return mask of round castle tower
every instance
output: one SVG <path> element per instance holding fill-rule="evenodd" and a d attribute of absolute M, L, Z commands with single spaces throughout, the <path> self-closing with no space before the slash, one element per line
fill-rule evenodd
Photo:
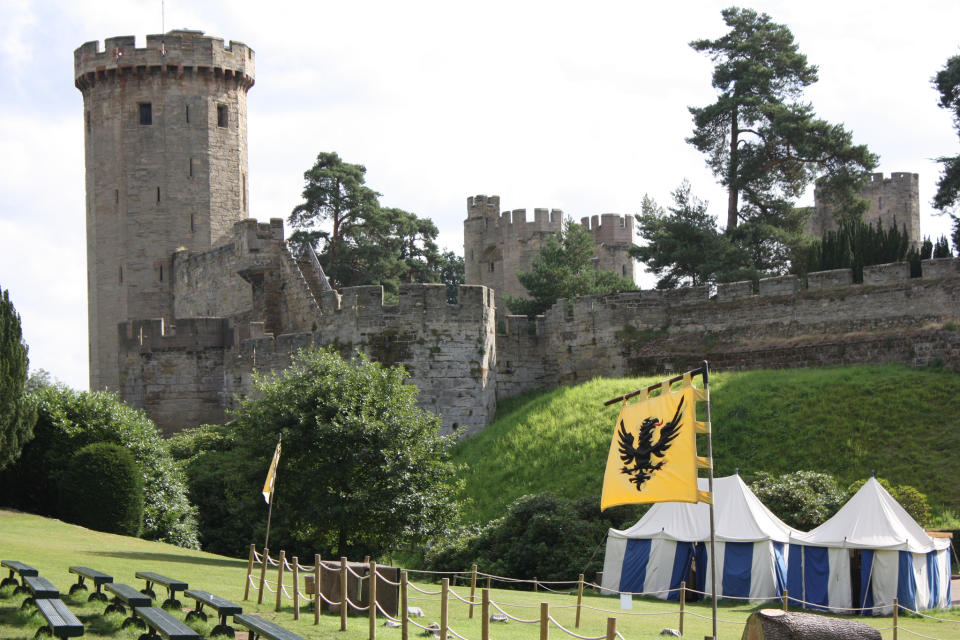
<path fill-rule="evenodd" d="M 102 50 L 95 40 L 75 49 L 75 85 L 83 93 L 85 144 L 90 389 L 118 388 L 118 324 L 131 319 L 163 318 L 172 321 L 171 262 L 174 250 L 202 251 L 217 245 L 237 221 L 248 218 L 247 176 L 246 93 L 254 83 L 254 51 L 244 44 L 205 36 L 201 31 L 179 30 L 160 35 L 147 35 L 146 48 L 136 48 L 134 36 L 108 38 Z"/>

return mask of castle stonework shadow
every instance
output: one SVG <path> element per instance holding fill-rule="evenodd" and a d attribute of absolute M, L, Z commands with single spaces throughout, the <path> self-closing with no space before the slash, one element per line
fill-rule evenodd
<path fill-rule="evenodd" d="M 298 348 L 329 345 L 346 355 L 361 351 L 382 362 L 405 366 L 425 408 L 442 415 L 445 430 L 479 431 L 492 420 L 498 398 L 593 378 L 678 371 L 707 358 L 719 369 L 895 362 L 915 366 L 960 363 L 960 334 L 955 329 L 960 308 L 960 263 L 953 259 L 925 260 L 921 279 L 910 279 L 907 265 L 882 265 L 864 269 L 864 284 L 853 284 L 849 270 L 809 274 L 805 283 L 792 276 L 762 280 L 755 294 L 751 283 L 722 284 L 712 296 L 706 288 L 636 292 L 562 300 L 537 319 L 509 316 L 496 305 L 494 291 L 523 296 L 515 272 L 526 269 L 547 236 L 560 230 L 562 212 L 536 208 L 532 222 L 521 209 L 501 213 L 499 196 L 469 197 L 464 228 L 466 279 L 456 304 L 448 304 L 444 285 L 402 285 L 397 304 L 385 306 L 380 286 L 325 290 L 312 260 L 293 255 L 286 245 L 282 219 L 261 222 L 247 217 L 246 92 L 253 84 L 253 51 L 244 44 L 207 37 L 194 30 L 148 36 L 146 48 L 136 48 L 132 36 L 87 43 L 75 51 L 76 84 L 84 96 L 86 149 L 91 389 L 116 389 L 125 401 L 144 409 L 166 433 L 203 423 L 223 422 L 235 396 L 250 393 L 252 373 L 284 368 Z M 581 220 L 594 236 L 598 266 L 633 278 L 635 266 L 626 254 L 634 233 L 632 216 L 608 214 Z M 898 189 L 911 180 L 894 179 Z M 874 190 L 886 181 L 873 179 Z"/>

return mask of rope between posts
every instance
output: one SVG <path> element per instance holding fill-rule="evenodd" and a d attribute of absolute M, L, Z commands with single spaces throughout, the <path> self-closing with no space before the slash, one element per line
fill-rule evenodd
<path fill-rule="evenodd" d="M 248 581 L 252 586 L 257 587 L 258 583 L 256 579 L 255 579 L 253 575 L 248 575 L 247 578 Z"/>
<path fill-rule="evenodd" d="M 519 579 L 478 572 L 478 577 L 487 577 L 501 581 L 506 582 L 538 584 L 540 585 L 547 584 L 559 585 L 562 584 L 579 584 L 579 580 L 557 581 L 545 581 L 526 579 Z"/>
<path fill-rule="evenodd" d="M 347 604 L 352 608 L 357 611 L 365 611 L 369 610 L 369 605 L 362 607 L 359 606 L 351 601 L 348 596 L 346 599 Z"/>
<path fill-rule="evenodd" d="M 903 610 L 921 617 L 939 621 L 939 622 L 943 622 L 960 623 L 960 620 L 953 620 L 940 618 L 933 616 L 928 615 L 921 612 L 917 610 L 913 610 L 906 607 L 898 603 L 898 607 Z"/>
<path fill-rule="evenodd" d="M 266 560 L 269 566 L 278 566 L 278 562 L 272 558 L 268 555 L 266 555 Z"/>
<path fill-rule="evenodd" d="M 375 604 L 376 604 L 376 608 L 384 617 L 393 622 L 399 623 L 401 619 L 391 616 L 380 604 L 378 600 Z"/>
<path fill-rule="evenodd" d="M 394 582 L 390 580 L 380 573 L 378 568 L 376 572 L 376 577 L 386 584 L 393 586 L 400 586 L 400 582 Z"/>
<path fill-rule="evenodd" d="M 334 601 L 327 598 L 321 591 L 319 594 L 320 598 L 325 602 L 330 605 L 337 605 L 342 604 L 338 601 Z"/>
<path fill-rule="evenodd" d="M 577 638 L 581 640 L 604 640 L 605 635 L 597 636 L 583 636 L 571 631 L 563 626 L 555 619 L 551 615 L 546 618 L 551 622 L 558 628 L 566 633 L 571 636 Z"/>
<path fill-rule="evenodd" d="M 490 603 L 493 607 L 506 616 L 507 618 L 518 622 L 530 624 L 539 624 L 539 619 L 535 619 L 531 620 L 521 619 L 513 616 L 503 609 L 495 602 L 491 601 Z"/>
<path fill-rule="evenodd" d="M 510 603 L 503 603 L 503 606 L 509 606 L 515 608 L 538 609 L 540 608 L 539 605 L 526 605 Z"/>
<path fill-rule="evenodd" d="M 315 566 L 311 565 L 306 565 L 300 564 L 298 561 L 297 566 L 300 571 L 307 571 L 311 572 L 315 570 Z"/>
<path fill-rule="evenodd" d="M 285 570 L 293 572 L 292 571 L 292 566 L 289 561 L 285 558 L 284 557 L 283 563 L 284 561 L 284 566 Z"/>
<path fill-rule="evenodd" d="M 289 599 L 292 599 L 288 591 L 287 590 L 286 585 L 281 585 L 280 588 L 284 596 Z"/>
<path fill-rule="evenodd" d="M 418 623 L 413 619 L 409 617 L 407 618 L 408 622 L 419 628 L 423 630 L 429 630 L 429 627 L 427 626 L 422 625 Z"/>
<path fill-rule="evenodd" d="M 254 558 L 257 563 L 262 564 L 263 560 L 263 556 L 255 550 L 253 552 Z"/>
<path fill-rule="evenodd" d="M 467 638 L 462 635 L 458 633 L 450 627 L 448 625 L 447 630 L 447 632 L 453 635 L 461 640 L 468 640 Z"/>
<path fill-rule="evenodd" d="M 448 593 L 456 599 L 466 604 L 471 605 L 476 605 L 480 603 L 478 603 L 468 599 L 466 599 L 457 594 L 454 590 L 450 589 L 449 588 Z"/>
<path fill-rule="evenodd" d="M 685 615 L 688 615 L 706 620 L 712 620 L 712 616 L 705 616 L 698 614 L 694 613 L 689 610 L 685 611 Z M 722 622 L 728 624 L 732 624 L 744 626 L 746 624 L 745 622 L 729 620 L 725 620 L 718 618 L 717 621 Z"/>
<path fill-rule="evenodd" d="M 355 577 L 361 580 L 362 580 L 366 577 L 356 572 L 353 568 L 348 565 L 346 567 L 347 572 L 351 574 Z"/>
<path fill-rule="evenodd" d="M 435 602 L 435 599 L 431 598 L 415 596 L 408 596 L 408 600 L 424 601 L 431 602 Z"/>
<path fill-rule="evenodd" d="M 416 591 L 428 595 L 440 595 L 442 591 L 431 592 L 433 591 L 428 591 L 421 589 L 412 583 L 407 584 Z"/>
<path fill-rule="evenodd" d="M 408 573 L 426 574 L 437 575 L 458 575 L 463 572 L 451 571 L 431 571 L 425 570 L 407 569 Z"/>
<path fill-rule="evenodd" d="M 927 639 L 928 640 L 940 640 L 932 636 L 928 636 L 911 630 L 901 626 L 897 630 L 906 632 L 918 637 Z"/>
<path fill-rule="evenodd" d="M 539 583 L 539 586 L 545 591 L 552 593 L 564 595 L 572 595 L 578 592 L 575 590 L 556 590 L 546 586 L 542 583 Z"/>
<path fill-rule="evenodd" d="M 616 633 L 615 631 L 615 636 L 620 640 L 626 640 L 622 634 L 618 631 Z"/>

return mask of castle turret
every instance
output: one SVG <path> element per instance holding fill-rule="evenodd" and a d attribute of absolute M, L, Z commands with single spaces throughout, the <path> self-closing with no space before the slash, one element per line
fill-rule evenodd
<path fill-rule="evenodd" d="M 95 40 L 75 50 L 75 85 L 83 93 L 85 142 L 90 389 L 118 388 L 118 325 L 130 319 L 161 318 L 172 320 L 171 255 L 180 247 L 199 252 L 214 246 L 228 234 L 234 223 L 248 217 L 246 114 L 246 93 L 254 82 L 254 52 L 244 44 L 205 36 L 199 31 L 182 30 L 147 36 L 146 47 L 136 48 L 133 36 L 107 38 L 102 49 Z"/>
<path fill-rule="evenodd" d="M 888 179 L 881 172 L 870 174 L 861 191 L 860 196 L 869 201 L 869 207 L 863 218 L 865 223 L 873 225 L 879 222 L 885 230 L 895 225 L 901 229 L 905 228 L 907 236 L 914 247 L 919 246 L 921 241 L 919 195 L 919 177 L 917 173 L 893 172 Z M 806 233 L 819 237 L 826 231 L 836 230 L 838 226 L 834 214 L 833 206 L 821 196 L 820 189 L 815 189 L 815 210 L 813 216 L 807 222 Z"/>

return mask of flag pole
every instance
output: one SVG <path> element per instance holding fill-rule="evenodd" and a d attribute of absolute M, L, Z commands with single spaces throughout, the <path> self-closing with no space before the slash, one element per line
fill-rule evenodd
<path fill-rule="evenodd" d="M 702 367 L 702 376 L 704 384 L 706 423 L 709 428 L 707 432 L 707 456 L 709 460 L 708 475 L 708 488 L 711 498 L 709 505 L 710 533 L 710 552 L 712 607 L 712 640 L 717 640 L 717 600 L 716 577 L 715 534 L 714 499 L 713 487 L 714 477 L 712 442 L 712 428 L 710 408 L 709 379 L 709 373 L 708 362 L 704 359 Z"/>

